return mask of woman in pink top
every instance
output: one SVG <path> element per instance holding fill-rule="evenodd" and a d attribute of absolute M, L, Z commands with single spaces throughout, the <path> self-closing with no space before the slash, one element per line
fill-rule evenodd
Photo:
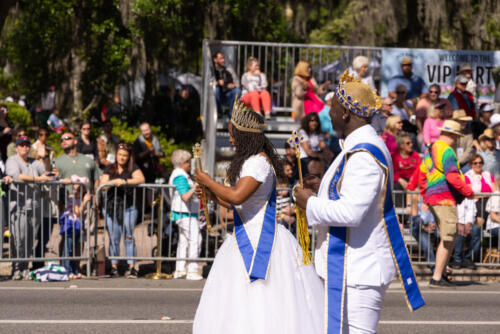
<path fill-rule="evenodd" d="M 385 143 L 391 155 L 392 156 L 398 152 L 399 150 L 398 146 L 396 142 L 396 137 L 401 130 L 403 125 L 401 117 L 397 116 L 389 116 L 386 121 L 386 127 L 384 132 L 381 136 Z"/>
<path fill-rule="evenodd" d="M 439 102 L 438 104 L 430 106 L 428 110 L 428 118 L 425 120 L 423 128 L 424 143 L 427 145 L 431 144 L 438 139 L 440 133 L 440 129 L 444 122 L 443 116 L 443 112 L 444 104 Z"/>
<path fill-rule="evenodd" d="M 474 193 L 482 192 L 484 193 L 488 193 L 496 191 L 496 187 L 494 178 L 492 174 L 487 171 L 483 170 L 484 161 L 480 154 L 476 154 L 472 156 L 469 162 L 471 169 L 465 173 L 465 180 L 467 184 L 470 184 Z"/>
<path fill-rule="evenodd" d="M 292 82 L 292 107 L 294 115 L 293 116 L 296 121 L 300 121 L 306 115 L 313 112 L 319 114 L 324 107 L 324 102 L 317 96 L 325 93 L 325 88 L 330 82 L 329 80 L 320 85 L 316 81 L 311 75 L 311 66 L 308 61 L 300 60 L 297 64 L 294 71 L 294 76 Z"/>
<path fill-rule="evenodd" d="M 470 184 L 474 193 L 491 193 L 497 191 L 496 183 L 493 176 L 490 172 L 483 170 L 484 162 L 482 156 L 478 154 L 474 154 L 469 161 L 471 169 L 465 173 L 465 183 Z M 480 225 L 487 218 L 487 214 L 485 210 L 487 201 L 485 198 L 480 201 L 478 199 L 485 196 L 476 196 L 474 200 L 476 202 L 478 222 Z"/>

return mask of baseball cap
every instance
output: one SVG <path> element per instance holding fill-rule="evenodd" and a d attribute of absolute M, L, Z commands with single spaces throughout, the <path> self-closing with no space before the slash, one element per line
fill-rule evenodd
<path fill-rule="evenodd" d="M 455 78 L 454 82 L 456 83 L 460 83 L 465 84 L 467 83 L 469 79 L 463 75 L 459 75 Z"/>
<path fill-rule="evenodd" d="M 480 112 L 493 112 L 495 110 L 495 106 L 493 104 L 487 103 L 488 104 L 484 104 L 484 105 L 481 109 L 480 107 Z"/>
<path fill-rule="evenodd" d="M 22 136 L 18 138 L 15 143 L 17 147 L 18 146 L 21 145 L 25 143 L 29 143 L 30 145 L 31 141 L 30 143 L 30 138 L 26 136 Z"/>

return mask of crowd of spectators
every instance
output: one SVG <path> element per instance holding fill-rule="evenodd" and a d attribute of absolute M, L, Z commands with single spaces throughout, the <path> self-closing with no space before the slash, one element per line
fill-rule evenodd
<path fill-rule="evenodd" d="M 95 228 L 97 217 L 92 217 L 91 202 L 95 204 L 95 192 L 98 186 L 108 183 L 117 187 L 117 191 L 109 191 L 105 197 L 105 202 L 98 209 L 109 236 L 109 251 L 111 256 L 119 256 L 121 239 L 125 246 L 126 256 L 136 256 L 133 234 L 138 218 L 139 195 L 133 196 L 131 186 L 144 183 L 154 183 L 168 176 L 159 159 L 166 156 L 159 140 L 153 133 L 149 123 L 144 122 L 139 125 L 141 133 L 132 145 L 127 145 L 115 134 L 109 117 L 118 115 L 116 110 L 110 107 L 102 115 L 102 131 L 95 139 L 92 135 L 95 124 L 85 119 L 80 125 L 78 133 L 70 131 L 53 103 L 56 91 L 51 89 L 42 100 L 42 108 L 35 113 L 34 128 L 26 129 L 10 123 L 7 116 L 9 111 L 6 105 L 0 105 L 0 176 L 2 180 L 2 234 L 10 236 L 11 248 L 10 258 L 44 257 L 49 253 L 55 253 L 62 257 L 73 257 L 81 255 L 84 229 Z M 29 262 L 21 261 L 12 263 L 12 280 L 31 279 L 33 274 L 28 270 Z M 82 277 L 79 260 L 61 260 L 61 266 L 65 268 L 69 278 L 74 279 Z M 135 261 L 130 260 L 125 275 L 130 278 L 136 278 L 138 274 Z M 51 132 L 60 135 L 60 146 L 56 150 L 47 142 Z M 61 242 L 54 246 L 52 232 L 55 226 L 60 229 Z M 111 261 L 111 277 L 118 277 L 118 261 Z M 31 269 L 35 270 L 44 266 L 44 261 L 33 261 Z M 151 191 L 145 195 L 147 201 L 152 201 Z M 34 139 L 28 137 L 28 133 L 36 134 Z M 63 152 L 57 156 L 55 152 L 60 148 Z"/>
<path fill-rule="evenodd" d="M 41 192 L 40 188 L 17 184 L 11 185 L 4 217 L 8 215 L 14 251 L 13 257 L 43 257 L 50 237 L 47 232 L 59 221 L 63 241 L 59 247 L 61 256 L 73 257 L 83 241 L 78 233 L 93 219 L 87 219 L 89 203 L 99 185 L 110 184 L 119 190 L 108 192 L 101 211 L 109 237 L 109 252 L 111 256 L 120 256 L 120 243 L 123 238 L 127 258 L 136 256 L 137 248 L 134 242 L 134 227 L 141 216 L 137 206 L 142 203 L 128 186 L 168 179 L 171 186 L 172 220 L 178 228 L 177 255 L 183 258 L 197 258 L 201 250 L 199 203 L 194 193 L 190 174 L 192 157 L 189 152 L 178 150 L 170 157 L 175 168 L 170 176 L 159 161 L 165 156 L 165 150 L 147 122 L 140 123 L 140 134 L 132 145 L 125 144 L 113 131 L 112 116 L 120 116 L 124 109 L 118 98 L 110 108 L 103 107 L 100 114 L 102 130 L 96 139 L 91 136 L 93 123 L 84 120 L 80 125 L 78 135 L 68 129 L 55 106 L 55 87 L 42 97 L 41 107 L 33 114 L 37 120 L 36 141 L 29 139 L 27 130 L 8 122 L 6 106 L 0 106 L 0 151 L 4 168 L 0 169 L 4 184 L 21 181 L 38 183 L 59 180 L 72 185 L 64 188 L 63 203 L 54 203 L 55 197 Z M 411 59 L 406 57 L 401 60 L 401 74 L 389 80 L 389 94 L 382 98 L 382 106 L 370 123 L 386 144 L 392 157 L 394 171 L 395 204 L 410 221 L 410 230 L 428 262 L 433 262 L 433 285 L 444 286 L 449 279 L 448 258 L 452 257 L 451 268 L 473 268 L 479 258 L 483 232 L 487 232 L 498 242 L 500 196 L 484 196 L 499 191 L 500 173 L 500 116 L 491 103 L 478 104 L 470 65 L 462 64 L 454 80 L 455 88 L 447 98 L 441 97 L 441 87 L 435 84 L 427 88 L 422 79 L 413 73 Z M 289 188 L 298 182 L 300 160 L 304 177 L 321 177 L 341 150 L 341 142 L 331 125 L 330 112 L 335 93 L 326 89 L 332 82 L 319 83 L 312 77 L 310 62 L 301 60 L 296 65 L 291 83 L 293 117 L 297 122 L 301 141 L 299 154 L 286 142 L 283 163 L 286 179 L 278 180 L 277 205 L 278 221 L 294 230 L 296 218 Z M 266 74 L 260 71 L 259 60 L 253 57 L 247 58 L 246 69 L 240 81 L 233 69 L 226 65 L 223 52 L 213 54 L 215 91 L 218 113 L 231 112 L 237 97 L 251 109 L 269 119 L 272 105 Z M 352 62 L 353 75 L 372 87 L 375 86 L 368 57 L 358 56 Z M 176 262 L 175 278 L 201 279 L 196 262 L 180 260 Z M 14 262 L 12 279 L 29 279 L 28 262 Z M 62 264 L 73 279 L 81 277 L 78 261 L 63 260 Z M 46 142 L 51 132 L 59 133 L 63 153 L 56 157 L 55 149 Z M 189 89 L 181 89 L 178 109 L 188 108 Z M 127 277 L 136 278 L 138 274 L 135 261 L 128 260 Z M 112 260 L 110 273 L 113 278 L 119 276 L 118 261 Z M 41 200 L 55 205 L 55 209 L 42 208 Z M 153 203 L 152 192 L 145 192 L 147 203 Z M 221 212 L 221 218 L 230 219 L 231 212 Z M 43 266 L 43 262 L 33 262 L 33 269 Z M 419 189 L 421 194 L 404 192 Z"/>
<path fill-rule="evenodd" d="M 382 106 L 372 119 L 371 124 L 383 139 L 392 155 L 394 174 L 395 204 L 409 224 L 410 231 L 427 261 L 437 263 L 429 266 L 433 271 L 433 285 L 441 286 L 449 283 L 450 268 L 447 260 L 451 256 L 451 268 L 476 268 L 474 263 L 481 262 L 483 236 L 493 238 L 488 245 L 498 246 L 498 197 L 478 194 L 499 192 L 496 185 L 500 179 L 500 114 L 495 113 L 494 103 L 478 103 L 471 65 L 461 64 L 454 79 L 455 87 L 448 97 L 441 97 L 441 87 L 434 83 L 427 88 L 424 81 L 412 72 L 412 59 L 406 57 L 401 60 L 401 75 L 391 78 L 388 96 L 382 97 Z M 298 129 L 302 139 L 300 155 L 304 175 L 315 174 L 321 177 L 338 152 L 339 140 L 331 127 L 328 113 L 334 92 L 323 91 L 324 85 L 318 85 L 310 75 L 310 64 L 299 60 L 292 83 L 292 106 L 295 118 L 302 121 Z M 280 186 L 292 185 L 297 182 L 297 160 L 293 149 L 286 144 L 285 167 L 289 179 Z M 352 65 L 355 77 L 372 86 L 368 58 L 360 56 L 355 58 Z M 437 197 L 431 195 L 436 184 L 442 184 L 454 194 L 442 194 Z M 294 220 L 286 218 L 287 211 L 280 218 L 289 225 Z M 421 194 L 409 194 L 404 192 L 419 189 Z M 455 198 L 459 194 L 467 198 L 462 201 Z"/>

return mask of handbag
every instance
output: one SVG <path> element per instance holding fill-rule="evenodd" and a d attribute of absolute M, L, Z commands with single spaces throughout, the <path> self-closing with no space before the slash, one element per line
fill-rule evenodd
<path fill-rule="evenodd" d="M 458 205 L 462 203 L 466 196 L 461 193 L 450 183 L 446 180 L 446 176 L 445 176 L 445 180 L 447 184 L 451 194 Z M 432 144 L 428 146 L 431 159 L 434 167 L 440 172 L 444 175 L 446 174 L 444 172 L 444 171 L 439 169 L 434 161 L 434 160 L 432 152 L 432 148 L 433 144 Z"/>

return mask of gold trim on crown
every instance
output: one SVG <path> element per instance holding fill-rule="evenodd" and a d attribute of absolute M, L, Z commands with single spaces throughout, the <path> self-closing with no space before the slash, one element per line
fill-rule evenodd
<path fill-rule="evenodd" d="M 345 83 L 353 82 L 362 83 L 361 79 L 354 79 L 354 76 L 349 74 L 349 69 L 346 70 L 341 77 L 336 91 L 336 95 L 339 101 L 345 108 L 358 115 L 362 117 L 369 117 L 373 116 L 376 111 L 381 108 L 382 104 L 380 96 L 377 93 L 376 89 L 372 90 L 375 101 L 375 104 L 371 105 L 362 105 L 357 101 L 349 95 L 347 93 L 344 87 Z"/>
<path fill-rule="evenodd" d="M 235 101 L 232 113 L 231 122 L 238 130 L 248 132 L 258 133 L 262 133 L 264 128 L 265 128 L 265 124 L 259 123 L 258 119 L 254 116 L 254 111 L 245 106 L 241 101 Z"/>

